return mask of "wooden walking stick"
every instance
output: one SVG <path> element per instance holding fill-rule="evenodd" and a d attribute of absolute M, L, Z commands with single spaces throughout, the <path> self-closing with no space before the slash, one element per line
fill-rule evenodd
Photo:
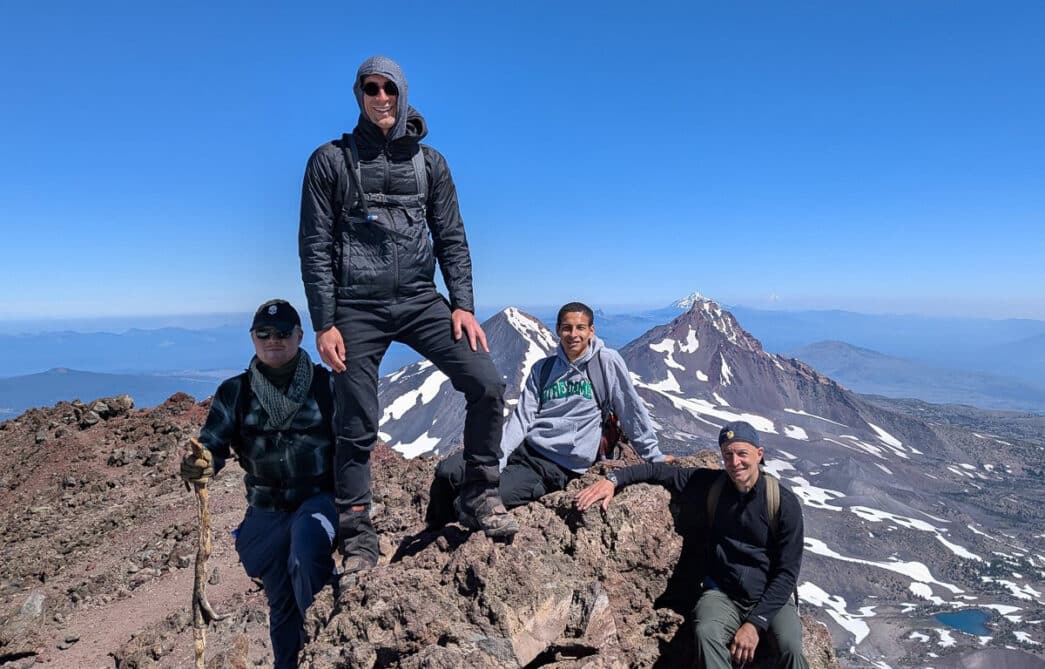
<path fill-rule="evenodd" d="M 192 600 L 193 618 L 193 632 L 196 669 L 204 669 L 204 655 L 206 643 L 206 628 L 210 622 L 222 619 L 226 616 L 216 614 L 206 598 L 205 588 L 206 582 L 206 564 L 212 550 L 209 502 L 206 479 L 192 483 L 196 495 L 198 510 L 198 548 L 196 558 Z M 192 453 L 198 459 L 204 459 L 203 447 L 196 438 L 190 438 Z"/>

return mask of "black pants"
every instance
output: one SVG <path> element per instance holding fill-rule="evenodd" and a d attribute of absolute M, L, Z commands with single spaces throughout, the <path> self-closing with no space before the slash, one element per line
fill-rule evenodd
<path fill-rule="evenodd" d="M 551 492 L 563 490 L 569 482 L 581 475 L 562 467 L 544 457 L 524 441 L 509 457 L 505 469 L 501 472 L 499 486 L 501 497 L 506 507 L 511 508 L 521 506 Z M 463 453 L 459 451 L 450 455 L 437 466 L 432 486 L 426 521 L 429 526 L 441 526 L 456 519 L 452 505 L 464 482 L 465 462 Z"/>
<path fill-rule="evenodd" d="M 371 500 L 370 455 L 376 440 L 379 417 L 377 388 L 379 363 L 392 341 L 402 342 L 412 347 L 448 376 L 454 388 L 465 395 L 467 406 L 464 433 L 464 460 L 467 466 L 466 481 L 478 485 L 492 485 L 497 481 L 503 416 L 505 383 L 488 354 L 482 350 L 472 351 L 466 336 L 455 342 L 453 338 L 449 305 L 439 294 L 434 293 L 406 302 L 374 307 L 352 307 L 338 305 L 336 326 L 345 341 L 347 370 L 334 376 L 337 405 L 335 412 L 336 447 L 335 452 L 335 482 L 336 502 L 339 509 L 354 505 L 369 505 Z"/>

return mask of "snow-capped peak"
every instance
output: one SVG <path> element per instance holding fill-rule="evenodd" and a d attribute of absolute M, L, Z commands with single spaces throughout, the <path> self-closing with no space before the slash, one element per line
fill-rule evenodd
<path fill-rule="evenodd" d="M 502 311 L 509 324 L 526 339 L 539 345 L 543 345 L 547 349 L 553 349 L 558 345 L 554 335 L 535 318 L 515 307 L 508 307 Z"/>
<path fill-rule="evenodd" d="M 707 300 L 699 291 L 695 291 L 673 302 L 671 306 L 677 308 L 685 310 L 689 310 L 694 304 Z"/>

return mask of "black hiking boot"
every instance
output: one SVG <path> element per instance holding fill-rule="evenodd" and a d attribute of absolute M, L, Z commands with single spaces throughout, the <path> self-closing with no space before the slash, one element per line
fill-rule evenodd
<path fill-rule="evenodd" d="M 486 489 L 467 497 L 463 494 L 457 498 L 454 505 L 458 515 L 458 521 L 468 529 L 477 530 L 482 530 L 487 537 L 502 539 L 511 538 L 519 531 L 520 527 L 517 520 L 505 507 L 496 489 Z"/>
<path fill-rule="evenodd" d="M 370 569 L 377 564 L 380 553 L 377 533 L 371 521 L 369 507 L 361 510 L 346 509 L 339 513 L 339 531 L 340 552 L 344 557 L 342 563 L 342 574 L 356 573 Z"/>

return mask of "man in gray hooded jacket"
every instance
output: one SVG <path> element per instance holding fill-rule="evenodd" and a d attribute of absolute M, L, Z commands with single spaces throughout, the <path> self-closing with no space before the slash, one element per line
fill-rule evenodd
<path fill-rule="evenodd" d="M 595 335 L 593 311 L 581 302 L 570 302 L 558 311 L 556 329 L 561 341 L 554 355 L 533 365 L 514 411 L 505 424 L 502 440 L 500 491 L 505 505 L 510 508 L 525 504 L 553 491 L 564 489 L 570 481 L 580 476 L 598 459 L 603 420 L 602 410 L 597 402 L 606 401 L 637 453 L 647 461 L 662 462 L 667 458 L 661 452 L 648 412 L 633 386 L 628 369 L 618 352 L 606 347 Z M 464 479 L 464 462 L 461 453 L 448 456 L 437 468 L 427 518 L 429 526 L 440 526 L 453 518 L 449 507 Z M 595 398 L 589 370 L 593 364 L 598 364 L 606 383 L 607 398 Z M 540 370 L 547 364 L 552 366 L 545 376 Z M 547 377 L 545 386 L 540 388 L 542 375 Z"/>
<path fill-rule="evenodd" d="M 419 142 L 428 133 L 424 118 L 407 103 L 407 81 L 397 63 L 378 55 L 363 62 L 352 85 L 361 113 L 354 131 L 317 149 L 309 159 L 303 183 L 299 241 L 302 274 L 318 351 L 323 361 L 333 369 L 336 395 L 335 499 L 339 514 L 339 543 L 346 573 L 375 565 L 379 547 L 371 518 L 370 453 L 376 441 L 379 415 L 377 394 L 378 366 L 392 340 L 406 343 L 433 362 L 466 397 L 467 410 L 464 433 L 464 485 L 461 519 L 492 537 L 511 537 L 519 528 L 498 497 L 499 443 L 503 422 L 503 380 L 490 359 L 485 336 L 474 315 L 470 255 L 451 174 L 442 154 Z M 448 290 L 449 301 L 436 291 L 434 274 L 437 260 Z"/>

